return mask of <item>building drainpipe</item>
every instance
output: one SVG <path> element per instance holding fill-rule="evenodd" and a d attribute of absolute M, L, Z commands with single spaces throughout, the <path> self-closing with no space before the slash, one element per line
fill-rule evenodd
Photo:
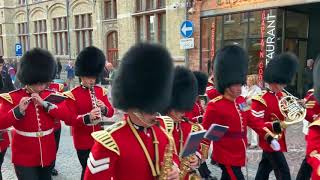
<path fill-rule="evenodd" d="M 185 61 L 186 67 L 190 68 L 189 65 L 190 65 L 189 60 L 189 56 L 188 58 L 189 52 L 188 54 L 188 49 L 186 49 L 185 52 Z M 190 0 L 185 0 L 185 20 L 188 20 L 188 1 Z"/>
<path fill-rule="evenodd" d="M 67 23 L 68 37 L 67 36 L 68 40 L 68 49 L 69 59 L 70 61 L 72 57 L 71 56 L 71 43 L 70 39 L 71 40 L 70 25 L 70 19 L 69 4 L 69 0 L 66 0 L 66 7 L 67 19 Z"/>
<path fill-rule="evenodd" d="M 30 37 L 29 23 L 30 23 L 29 16 L 29 5 L 28 0 L 26 0 L 26 8 L 27 22 L 27 28 L 26 28 L 28 37 L 27 40 L 27 45 L 26 50 L 28 51 L 30 48 L 30 41 L 31 35 Z"/>

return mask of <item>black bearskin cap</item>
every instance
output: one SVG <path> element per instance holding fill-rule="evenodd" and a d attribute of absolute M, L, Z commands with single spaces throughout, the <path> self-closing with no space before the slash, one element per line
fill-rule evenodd
<path fill-rule="evenodd" d="M 186 68 L 181 66 L 176 66 L 174 72 L 174 77 L 172 95 L 171 103 L 169 109 L 178 111 L 183 112 L 192 110 L 193 107 L 195 102 L 198 95 L 198 85 L 197 80 L 192 71 Z"/>
<path fill-rule="evenodd" d="M 38 83 L 42 83 L 51 82 L 53 79 L 55 74 L 56 64 L 54 58 L 50 52 L 46 50 L 38 48 L 34 48 L 34 49 L 27 51 L 22 57 L 20 61 L 18 69 L 17 76 L 21 83 L 25 85 L 30 85 Z"/>
<path fill-rule="evenodd" d="M 105 64 L 106 59 L 104 53 L 99 49 L 93 46 L 89 46 L 91 47 L 87 47 L 82 50 L 77 57 L 75 64 L 75 75 L 78 76 L 87 76 L 98 77 L 103 71 Z"/>
<path fill-rule="evenodd" d="M 248 68 L 248 56 L 247 54 L 241 47 L 233 45 L 229 45 L 231 46 L 226 46 L 218 51 L 215 58 L 214 63 L 214 69 L 215 85 L 219 93 L 224 94 L 225 89 L 229 87 L 234 84 L 245 84 Z"/>
<path fill-rule="evenodd" d="M 267 65 L 265 69 L 264 76 L 264 78 L 265 82 L 270 83 L 285 84 L 289 84 L 297 71 L 298 67 L 298 59 L 294 54 L 290 53 L 282 53 L 282 54 L 275 56 Z"/>
<path fill-rule="evenodd" d="M 114 107 L 126 111 L 129 109 L 134 109 L 149 113 L 161 112 L 169 106 L 171 99 L 173 76 L 173 60 L 167 49 L 159 45 L 144 43 L 139 43 L 129 49 L 123 57 L 118 71 L 116 72 L 112 87 L 112 99 Z"/>
<path fill-rule="evenodd" d="M 196 77 L 198 85 L 198 95 L 204 95 L 206 93 L 206 89 L 208 82 L 208 75 L 206 73 L 199 71 L 195 71 L 193 72 L 195 77 Z"/>
<path fill-rule="evenodd" d="M 320 102 L 320 56 L 319 54 L 315 62 L 313 71 L 313 75 L 314 91 L 314 95 L 318 102 L 319 104 Z"/>

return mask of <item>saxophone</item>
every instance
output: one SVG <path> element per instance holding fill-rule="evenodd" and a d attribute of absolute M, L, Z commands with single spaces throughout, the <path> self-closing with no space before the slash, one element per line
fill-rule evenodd
<path fill-rule="evenodd" d="M 158 180 L 167 180 L 168 178 L 168 174 L 171 170 L 173 165 L 173 155 L 175 150 L 174 149 L 173 139 L 169 138 L 169 143 L 166 145 L 163 160 L 163 165 L 161 169 L 160 174 L 158 178 Z"/>
<path fill-rule="evenodd" d="M 178 179 L 183 180 L 184 180 L 187 174 L 189 174 L 189 178 L 187 179 L 192 180 L 201 180 L 201 177 L 197 174 L 195 170 L 191 169 L 190 164 L 190 160 L 194 158 L 198 158 L 192 155 L 191 156 L 185 157 L 181 159 L 180 166 L 180 178 Z"/>

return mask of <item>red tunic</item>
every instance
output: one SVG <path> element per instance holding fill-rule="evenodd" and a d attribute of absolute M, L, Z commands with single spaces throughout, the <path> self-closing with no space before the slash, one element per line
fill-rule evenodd
<path fill-rule="evenodd" d="M 195 102 L 195 103 L 192 110 L 190 111 L 185 113 L 185 117 L 187 118 L 194 123 L 197 123 L 198 121 L 197 117 L 198 119 L 198 117 L 203 115 L 204 113 L 204 111 L 201 105 L 201 103 L 199 99 Z"/>
<path fill-rule="evenodd" d="M 55 92 L 57 92 L 62 93 L 64 88 L 64 85 L 59 83 L 51 82 L 48 88 L 49 89 Z M 60 120 L 55 120 L 54 129 L 56 131 L 60 129 L 61 128 L 61 124 Z"/>
<path fill-rule="evenodd" d="M 309 132 L 307 138 L 307 149 L 306 147 L 307 160 L 308 164 L 312 167 L 313 171 L 312 172 L 312 180 L 320 180 L 320 170 L 319 172 L 320 164 L 320 119 L 316 120 L 309 126 Z"/>
<path fill-rule="evenodd" d="M 85 173 L 84 179 L 87 180 L 106 179 L 123 180 L 134 179 L 145 180 L 156 179 L 152 172 L 156 175 L 157 169 L 160 170 L 165 150 L 165 147 L 168 143 L 168 137 L 164 131 L 157 126 L 153 126 L 145 130 L 138 130 L 136 126 L 132 124 L 130 120 L 119 122 L 107 130 L 94 133 L 92 134 L 95 139 L 95 143 L 91 150 L 88 161 L 88 164 Z M 156 154 L 154 141 L 156 140 L 159 142 L 158 147 L 159 152 L 157 157 Z M 178 163 L 177 155 L 174 153 L 174 162 Z M 145 150 L 143 150 L 141 143 L 145 145 Z M 150 159 L 148 162 L 147 154 L 149 155 Z M 157 163 L 157 158 L 159 158 L 159 162 Z M 140 144 L 138 139 L 141 139 Z"/>
<path fill-rule="evenodd" d="M 317 117 L 320 112 L 320 106 L 316 99 L 315 100 L 314 94 L 314 90 L 312 89 L 308 91 L 304 99 L 306 103 L 307 114 L 306 115 L 305 119 L 311 123 L 313 122 L 316 117 L 317 119 Z"/>
<path fill-rule="evenodd" d="M 82 86 L 78 86 L 64 94 L 69 97 L 66 101 L 67 105 L 73 114 L 70 124 L 66 124 L 72 126 L 72 133 L 74 145 L 77 150 L 86 150 L 91 149 L 94 143 L 92 136 L 91 138 L 91 133 L 97 131 L 101 130 L 101 125 L 85 125 L 83 120 L 84 116 L 88 114 L 93 109 L 92 100 L 90 94 L 89 89 Z M 94 86 L 95 96 L 96 94 L 96 99 L 102 100 L 108 109 L 106 114 L 103 114 L 107 117 L 113 117 L 114 110 L 112 106 L 108 100 L 107 94 L 105 89 L 99 86 Z"/>
<path fill-rule="evenodd" d="M 276 94 L 270 91 L 265 91 L 260 95 L 252 98 L 252 114 L 256 122 L 257 121 L 261 121 L 265 122 L 266 126 L 271 127 L 272 122 L 276 120 L 284 121 L 285 118 L 280 111 L 278 104 L 278 102 L 285 94 L 281 92 Z M 274 152 L 274 151 L 266 141 L 264 141 L 264 137 L 263 136 L 259 136 L 259 145 L 264 151 L 269 152 Z M 287 149 L 285 137 L 285 129 L 281 134 L 281 138 L 278 140 L 281 148 L 280 151 L 283 152 L 287 152 Z"/>
<path fill-rule="evenodd" d="M 206 93 L 209 99 L 211 100 L 219 96 L 220 95 L 222 95 L 216 90 L 218 89 L 215 89 L 213 85 L 209 84 L 208 85 L 206 89 Z"/>
<path fill-rule="evenodd" d="M 253 120 L 250 109 L 246 102 L 244 98 L 240 96 L 233 101 L 231 101 L 222 96 L 219 96 L 209 102 L 207 109 L 204 115 L 203 126 L 205 129 L 209 129 L 212 124 L 218 124 L 226 126 L 230 126 L 227 132 L 222 138 L 222 139 L 216 142 L 213 142 L 213 148 L 212 159 L 219 163 L 229 166 L 244 166 L 246 157 L 247 131 L 247 126 L 253 129 L 260 135 L 264 137 L 266 133 L 263 129 L 265 124 L 261 121 Z M 211 142 L 205 141 L 208 146 Z"/>
<path fill-rule="evenodd" d="M 25 111 L 25 115 L 19 119 L 14 115 L 13 110 L 19 103 L 22 97 L 30 97 L 31 94 L 24 89 L 21 89 L 0 95 L 0 129 L 4 129 L 13 126 L 15 129 L 12 134 L 12 161 L 15 165 L 28 167 L 43 166 L 48 166 L 55 160 L 56 154 L 56 146 L 53 132 L 54 124 L 54 119 L 56 118 L 64 120 L 69 118 L 68 108 L 66 107 L 64 101 L 57 105 L 57 108 L 51 110 L 47 113 L 42 106 L 35 105 L 32 100 Z M 19 134 L 14 131 L 27 132 L 25 133 L 44 131 L 49 131 L 51 128 L 52 133 L 39 137 L 29 137 Z M 48 90 L 44 90 L 39 94 L 43 99 L 54 92 Z"/>

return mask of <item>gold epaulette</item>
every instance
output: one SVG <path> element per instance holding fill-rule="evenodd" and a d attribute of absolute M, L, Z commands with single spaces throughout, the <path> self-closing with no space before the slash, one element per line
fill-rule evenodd
<path fill-rule="evenodd" d="M 63 92 L 64 86 L 64 85 L 59 83 L 59 92 Z"/>
<path fill-rule="evenodd" d="M 224 96 L 220 95 L 211 100 L 209 101 L 212 103 L 216 102 L 222 99 L 223 97 Z"/>
<path fill-rule="evenodd" d="M 265 101 L 262 97 L 262 95 L 255 95 L 257 96 L 253 96 L 252 100 L 255 100 L 261 103 L 266 106 L 267 106 L 266 102 Z"/>
<path fill-rule="evenodd" d="M 174 128 L 174 122 L 172 118 L 168 116 L 160 116 L 160 117 L 163 121 L 165 128 L 166 132 L 170 134 L 171 136 Z"/>
<path fill-rule="evenodd" d="M 320 119 L 319 119 L 317 120 L 316 120 L 309 125 L 308 127 L 315 126 L 320 126 Z"/>
<path fill-rule="evenodd" d="M 193 123 L 191 127 L 191 132 L 195 132 L 203 130 L 203 127 L 199 124 Z"/>
<path fill-rule="evenodd" d="M 312 100 L 314 101 L 307 101 L 307 103 L 305 105 L 307 109 L 311 109 L 315 106 L 316 102 L 317 101 Z"/>
<path fill-rule="evenodd" d="M 12 104 L 13 104 L 13 101 L 9 93 L 2 93 L 1 95 L 0 93 L 0 97 Z"/>
<path fill-rule="evenodd" d="M 75 100 L 75 98 L 72 92 L 71 91 L 67 91 L 62 94 L 73 100 Z"/>
<path fill-rule="evenodd" d="M 118 155 L 120 155 L 120 151 L 118 146 L 116 143 L 116 142 L 111 135 L 114 132 L 124 126 L 125 126 L 126 122 L 127 121 L 120 121 L 116 123 L 104 130 L 99 131 L 95 132 L 94 132 L 90 135 L 98 142 L 106 148 L 114 152 Z"/>

